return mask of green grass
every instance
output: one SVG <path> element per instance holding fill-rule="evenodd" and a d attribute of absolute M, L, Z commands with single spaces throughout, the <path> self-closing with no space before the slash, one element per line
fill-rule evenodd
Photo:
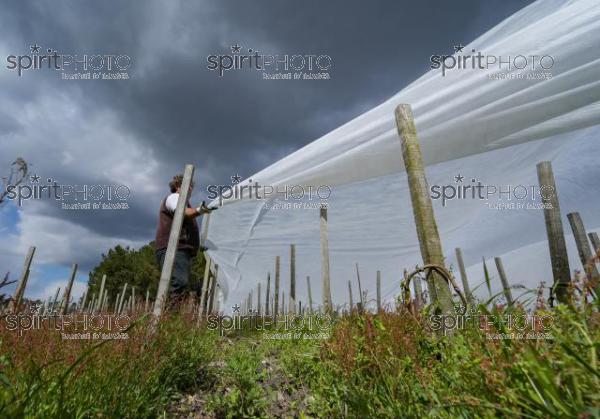
<path fill-rule="evenodd" d="M 162 415 L 181 391 L 188 391 L 199 385 L 202 380 L 202 370 L 214 355 L 213 349 L 216 335 L 191 328 L 184 318 L 175 316 L 164 320 L 156 337 L 148 340 L 145 333 L 147 324 L 143 321 L 128 331 L 129 340 L 104 341 L 101 345 L 87 341 L 61 341 L 59 333 L 50 331 L 31 331 L 19 338 L 4 331 L 2 338 L 1 358 L 0 417 L 78 418 L 97 417 L 131 418 L 157 417 Z"/>
<path fill-rule="evenodd" d="M 552 316 L 551 339 L 491 339 L 474 324 L 443 338 L 433 332 L 427 313 L 415 315 L 403 310 L 336 319 L 328 340 L 297 339 L 285 340 L 266 339 L 260 331 L 243 330 L 220 337 L 217 332 L 195 327 L 195 322 L 186 315 L 174 314 L 166 316 L 155 338 L 146 337 L 147 324 L 142 320 L 129 331 L 130 339 L 107 342 L 97 347 L 90 341 L 61 341 L 57 332 L 31 331 L 20 337 L 3 330 L 0 363 L 0 417 L 112 417 L 171 417 L 174 413 L 201 411 L 219 418 L 292 416 L 305 417 L 395 418 L 402 417 L 526 417 L 537 418 L 600 417 L 600 317 L 595 304 L 577 308 L 562 306 L 552 309 L 540 308 L 536 314 Z M 523 314 L 522 310 L 479 305 L 477 315 Z M 490 317 L 491 332 L 507 331 L 504 325 Z M 186 407 L 184 401 L 190 394 L 196 398 Z"/>

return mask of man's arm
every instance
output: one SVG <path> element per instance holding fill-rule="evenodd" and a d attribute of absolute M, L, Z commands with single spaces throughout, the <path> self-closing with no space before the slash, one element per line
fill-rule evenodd
<path fill-rule="evenodd" d="M 204 200 L 199 207 L 193 208 L 186 207 L 183 215 L 187 218 L 195 218 L 201 215 L 209 213 L 216 209 L 215 207 L 207 207 Z M 166 202 L 166 206 L 168 210 L 174 213 L 177 205 L 178 199 L 178 194 L 173 194 L 168 197 Z"/>
<path fill-rule="evenodd" d="M 204 201 L 202 201 L 201 205 L 195 208 L 186 208 L 185 212 L 185 216 L 188 218 L 195 218 L 201 215 L 210 213 L 211 212 L 216 209 L 218 208 L 214 207 L 207 207 Z"/>

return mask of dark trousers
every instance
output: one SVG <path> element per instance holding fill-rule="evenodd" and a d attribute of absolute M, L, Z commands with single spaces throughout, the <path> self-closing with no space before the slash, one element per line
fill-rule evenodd
<path fill-rule="evenodd" d="M 186 250 L 177 250 L 175 257 L 170 284 L 170 295 L 181 295 L 186 289 L 189 282 L 191 262 L 192 257 L 190 252 Z M 162 249 L 157 251 L 156 252 L 156 258 L 160 269 L 162 269 L 166 253 L 166 249 Z"/>

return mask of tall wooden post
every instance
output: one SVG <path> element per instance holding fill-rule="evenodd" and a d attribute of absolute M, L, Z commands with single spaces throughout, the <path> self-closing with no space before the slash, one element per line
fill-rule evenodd
<path fill-rule="evenodd" d="M 211 213 L 208 213 L 204 215 L 205 219 L 203 226 L 202 233 L 200 239 L 200 244 L 201 246 L 205 246 L 206 239 L 207 239 L 210 216 Z"/>
<path fill-rule="evenodd" d="M 500 257 L 495 257 L 495 263 L 501 280 L 504 293 L 506 299 L 509 306 L 512 306 L 514 302 L 511 291 L 510 287 L 503 265 L 502 261 Z"/>
<path fill-rule="evenodd" d="M 177 206 L 174 215 L 171 227 L 167 248 L 161 273 L 153 314 L 154 314 L 155 322 L 159 319 L 163 312 L 166 304 L 173 268 L 175 258 L 186 208 L 190 192 L 190 188 L 194 172 L 194 166 L 188 163 L 185 167 L 182 185 L 181 186 Z"/>
<path fill-rule="evenodd" d="M 397 129 L 401 140 L 402 154 L 406 171 L 411 198 L 415 223 L 422 257 L 425 264 L 433 264 L 444 266 L 444 258 L 437 225 L 435 218 L 423 161 L 411 107 L 407 104 L 401 104 L 396 109 L 395 113 Z M 434 303 L 438 304 L 443 313 L 452 313 L 452 298 L 449 287 L 442 276 L 435 272 L 430 272 L 427 277 L 429 292 Z"/>
<path fill-rule="evenodd" d="M 415 295 L 415 301 L 417 306 L 417 310 L 419 310 L 423 308 L 425 303 L 424 301 L 420 278 L 414 276 L 413 281 L 413 287 Z"/>
<path fill-rule="evenodd" d="M 208 309 L 208 313 L 213 313 L 215 294 L 216 296 L 216 289 L 218 286 L 218 279 L 219 265 L 215 263 L 215 271 L 210 293 L 210 299 Z"/>
<path fill-rule="evenodd" d="M 9 311 L 13 312 L 13 313 L 18 311 L 20 305 L 25 292 L 26 287 L 30 272 L 30 268 L 34 254 L 36 249 L 35 246 L 31 246 L 28 251 L 25 260 L 22 273 L 21 275 L 9 306 Z"/>
<path fill-rule="evenodd" d="M 273 315 L 276 316 L 279 314 L 279 300 L 280 278 L 280 257 L 276 256 L 275 272 L 275 276 L 274 299 L 274 311 Z"/>
<path fill-rule="evenodd" d="M 358 263 L 356 263 L 355 265 L 356 267 L 356 271 L 358 284 L 359 300 L 361 305 L 361 309 L 365 307 L 365 302 L 363 298 L 363 295 L 361 283 Z"/>
<path fill-rule="evenodd" d="M 469 285 L 466 270 L 463 259 L 462 252 L 461 248 L 455 248 L 455 252 L 460 274 L 464 292 L 466 297 L 467 301 L 472 302 L 473 298 Z"/>
<path fill-rule="evenodd" d="M 106 277 L 106 275 L 103 275 L 102 278 L 101 282 L 100 291 L 99 295 L 98 304 L 96 304 L 96 311 L 100 310 L 103 302 L 105 285 Z"/>
<path fill-rule="evenodd" d="M 68 310 L 71 296 L 71 292 L 73 283 L 77 272 L 78 266 L 77 264 L 73 264 L 71 272 L 67 286 L 65 290 L 63 303 L 61 309 L 61 314 L 66 314 Z"/>
<path fill-rule="evenodd" d="M 377 269 L 376 276 L 376 296 L 377 308 L 377 312 L 380 312 L 382 308 L 381 303 L 381 272 Z"/>
<path fill-rule="evenodd" d="M 285 292 L 282 291 L 281 305 L 280 312 L 285 315 Z"/>
<path fill-rule="evenodd" d="M 260 315 L 262 311 L 261 308 L 261 284 L 259 281 L 258 285 L 257 294 L 257 306 L 256 304 L 257 310 L 257 314 Z"/>
<path fill-rule="evenodd" d="M 296 277 L 295 254 L 295 245 L 291 243 L 290 248 L 290 284 L 289 307 L 289 311 L 292 315 L 296 313 Z"/>
<path fill-rule="evenodd" d="M 120 314 L 122 313 L 125 300 L 126 296 L 126 292 L 128 283 L 125 283 L 122 290 L 119 301 L 118 310 L 118 314 Z"/>
<path fill-rule="evenodd" d="M 593 254 L 594 252 L 595 254 L 600 247 L 600 238 L 597 232 L 590 232 L 588 235 L 592 245 Z"/>
<path fill-rule="evenodd" d="M 96 298 L 96 294 L 94 293 L 92 293 L 92 298 L 90 302 L 89 306 L 87 310 L 88 313 L 93 314 L 93 311 L 97 300 Z M 62 305 L 64 301 L 64 297 L 63 295 L 63 299 L 61 302 L 61 311 L 62 309 Z"/>
<path fill-rule="evenodd" d="M 252 302 L 253 298 L 252 291 L 251 289 L 248 296 L 248 310 L 251 311 L 252 311 L 253 307 Z"/>
<path fill-rule="evenodd" d="M 353 308 L 353 300 L 352 291 L 351 282 L 349 279 L 348 283 L 349 299 L 349 312 L 351 315 Z"/>
<path fill-rule="evenodd" d="M 199 312 L 199 317 L 202 317 L 204 314 L 206 303 L 208 290 L 210 271 L 211 262 L 212 262 L 210 258 L 206 252 L 204 252 L 205 262 L 205 267 L 202 286 L 201 292 Z"/>
<path fill-rule="evenodd" d="M 87 288 L 84 292 L 84 293 L 81 298 L 81 302 L 79 308 L 80 313 L 81 311 L 82 313 L 85 308 L 85 305 L 87 297 L 88 290 Z"/>
<path fill-rule="evenodd" d="M 55 311 L 56 309 L 58 298 L 61 289 L 62 288 L 58 287 L 53 300 L 52 305 L 52 311 Z"/>
<path fill-rule="evenodd" d="M 132 286 L 131 303 L 131 308 L 130 306 L 131 312 L 134 312 L 135 306 L 135 286 Z"/>
<path fill-rule="evenodd" d="M 567 214 L 567 215 L 574 237 L 582 265 L 588 277 L 593 280 L 599 280 L 599 274 L 594 262 L 589 265 L 588 264 L 594 255 L 590 246 L 583 222 L 578 212 L 576 212 Z"/>
<path fill-rule="evenodd" d="M 329 250 L 328 235 L 328 221 L 327 206 L 323 204 L 320 208 L 320 227 L 321 249 L 322 273 L 323 301 L 323 307 L 326 313 L 330 312 L 332 308 L 332 304 L 330 284 Z"/>
<path fill-rule="evenodd" d="M 270 273 L 268 273 L 267 280 L 266 292 L 265 301 L 265 315 L 268 316 L 269 316 L 270 312 L 270 286 Z"/>
<path fill-rule="evenodd" d="M 311 287 L 310 280 L 310 276 L 308 276 L 306 277 L 307 283 L 308 294 L 309 304 L 309 314 L 312 314 L 312 310 L 313 305 Z"/>
<path fill-rule="evenodd" d="M 144 312 L 147 313 L 149 309 L 149 289 L 147 289 L 146 294 L 144 309 Z"/>
<path fill-rule="evenodd" d="M 537 172 L 540 188 L 540 193 L 542 201 L 544 205 L 544 215 L 553 274 L 555 291 L 557 298 L 560 302 L 568 303 L 568 286 L 571 281 L 569 264 L 567 250 L 563 230 L 557 190 L 550 161 L 544 161 L 537 164 Z"/>

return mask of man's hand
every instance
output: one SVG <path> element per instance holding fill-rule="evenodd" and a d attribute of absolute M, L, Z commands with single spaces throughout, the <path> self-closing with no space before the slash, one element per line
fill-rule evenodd
<path fill-rule="evenodd" d="M 195 208 L 199 215 L 206 214 L 207 214 L 219 208 L 217 207 L 208 207 L 205 203 L 205 201 L 202 201 L 202 203 L 199 207 Z"/>

